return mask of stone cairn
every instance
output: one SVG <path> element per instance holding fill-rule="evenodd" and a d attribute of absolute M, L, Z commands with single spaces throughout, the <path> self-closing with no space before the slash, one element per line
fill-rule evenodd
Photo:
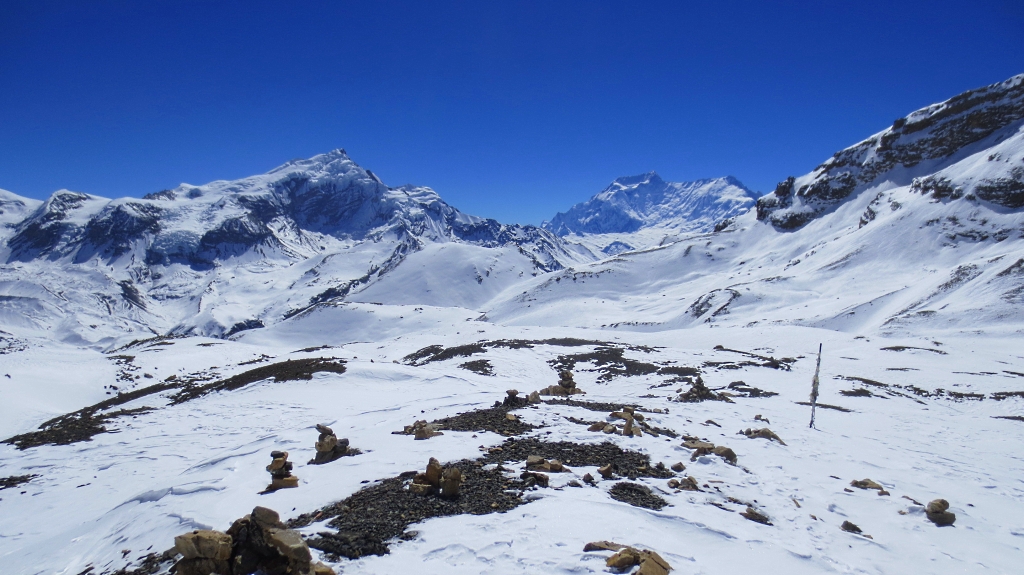
<path fill-rule="evenodd" d="M 317 465 L 329 463 L 349 454 L 349 440 L 346 438 L 339 439 L 331 428 L 325 425 L 317 424 L 316 429 L 320 434 L 318 439 L 315 444 L 316 456 L 308 463 Z"/>
<path fill-rule="evenodd" d="M 559 381 L 557 385 L 553 385 L 540 390 L 538 393 L 541 396 L 553 396 L 566 397 L 578 394 L 584 394 L 584 391 L 576 387 L 572 372 L 567 370 L 564 370 L 559 373 Z"/>
<path fill-rule="evenodd" d="M 298 486 L 298 477 L 291 474 L 293 463 L 288 461 L 288 452 L 282 451 L 274 451 L 271 453 L 272 461 L 265 469 L 271 474 L 272 480 L 264 492 L 270 492 L 285 488 L 293 488 Z"/>
<path fill-rule="evenodd" d="M 429 495 L 438 494 L 446 498 L 456 498 L 459 494 L 459 490 L 464 478 L 460 470 L 454 466 L 444 470 L 436 458 L 431 457 L 424 473 L 417 473 L 409 487 L 410 492 L 417 495 Z"/>
<path fill-rule="evenodd" d="M 250 575 L 257 573 L 268 575 L 335 575 L 331 568 L 319 562 L 314 563 L 309 548 L 298 532 L 286 528 L 275 511 L 262 507 L 256 507 L 251 513 L 235 521 L 227 531 L 197 530 L 175 537 L 173 552 L 182 556 L 172 568 L 176 575 Z"/>
<path fill-rule="evenodd" d="M 437 424 L 429 423 L 425 420 L 419 420 L 410 425 L 406 425 L 402 431 L 395 431 L 391 434 L 408 435 L 414 435 L 414 439 L 419 440 L 425 440 L 435 436 L 444 435 L 438 428 Z"/>
<path fill-rule="evenodd" d="M 648 425 L 643 414 L 636 412 L 634 407 L 628 406 L 624 406 L 622 410 L 609 413 L 608 419 L 613 421 L 600 422 L 596 422 L 589 426 L 588 430 L 594 432 L 604 432 L 604 433 L 621 435 L 629 437 L 641 437 L 645 432 L 654 437 L 659 437 L 658 431 Z M 614 420 L 624 420 L 621 426 L 616 424 Z M 654 412 L 661 413 L 660 409 Z"/>

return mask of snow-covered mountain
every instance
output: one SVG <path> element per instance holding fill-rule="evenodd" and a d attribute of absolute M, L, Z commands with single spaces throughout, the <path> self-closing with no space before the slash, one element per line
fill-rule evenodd
<path fill-rule="evenodd" d="M 798 228 L 867 189 L 913 185 L 918 192 L 930 194 L 935 198 L 970 196 L 992 205 L 1013 209 L 1024 207 L 1024 170 L 1012 155 L 1019 144 L 1021 121 L 1024 117 L 1024 78 L 1024 73 L 997 84 L 965 92 L 946 101 L 923 108 L 895 121 L 891 127 L 855 145 L 836 153 L 810 173 L 798 178 L 791 177 L 778 184 L 777 189 L 757 201 L 758 218 L 784 230 Z M 976 157 L 970 166 L 961 163 L 968 157 Z"/>
<path fill-rule="evenodd" d="M 592 258 L 585 250 L 565 244 L 545 230 L 531 226 L 508 225 L 462 213 L 443 201 L 431 188 L 408 186 L 388 188 L 377 176 L 354 163 L 342 149 L 309 159 L 290 162 L 263 175 L 196 186 L 184 184 L 145 197 L 111 200 L 62 189 L 40 203 L 4 192 L 0 199 L 4 228 L 0 250 L 0 295 L 4 296 L 3 316 L 8 324 L 44 333 L 57 325 L 69 340 L 97 341 L 125 330 L 219 335 L 277 322 L 315 304 L 344 299 L 391 273 L 409 256 L 437 243 L 476 247 L 477 260 L 461 268 L 481 293 L 493 294 L 523 274 L 543 273 Z M 481 297 L 468 294 L 447 301 L 477 302 Z"/>
<path fill-rule="evenodd" d="M 258 506 L 277 510 L 312 548 L 309 555 L 345 573 L 607 573 L 608 541 L 654 551 L 678 573 L 1015 573 L 1020 564 L 1024 465 L 1019 454 L 1024 412 L 1024 119 L 1020 76 L 925 109 L 775 191 L 724 224 L 698 230 L 642 225 L 633 231 L 555 235 L 542 229 L 504 225 L 463 215 L 425 188 L 389 188 L 339 152 L 288 164 L 263 176 L 165 191 L 141 200 L 109 200 L 62 190 L 43 203 L 0 193 L 0 543 L 4 574 L 166 575 L 176 560 L 175 536 L 201 529 L 223 530 Z M 317 422 L 327 424 L 359 451 L 326 465 L 303 464 L 318 442 Z M 431 457 L 466 474 L 461 493 L 444 499 L 419 482 Z M 267 492 L 269 454 L 289 450 L 298 488 Z M 565 369 L 586 394 L 527 404 L 522 392 L 560 386 Z M 611 238 L 634 247 L 597 261 L 585 248 Z M 433 421 L 444 433 L 420 442 L 402 430 L 416 421 Z M 939 528 L 925 506 L 942 498 L 957 520 Z M 821 383 L 816 427 L 808 427 L 811 376 Z M 293 535 L 288 547 L 300 556 L 308 551 Z M 231 550 L 237 575 L 248 559 Z M 252 542 L 244 520 L 236 542 Z M 653 184 L 646 175 L 622 187 Z"/>
<path fill-rule="evenodd" d="M 487 317 L 500 323 L 563 325 L 649 331 L 710 324 L 744 326 L 767 324 L 807 325 L 845 331 L 898 334 L 975 328 L 1021 331 L 1024 307 L 1024 75 L 971 92 L 914 113 L 882 133 L 838 154 L 809 174 L 783 182 L 775 192 L 758 200 L 758 207 L 716 232 L 681 236 L 657 246 L 531 279 L 523 288 L 494 303 Z"/>
<path fill-rule="evenodd" d="M 542 227 L 560 236 L 573 234 L 577 236 L 603 234 L 610 238 L 610 234 L 628 234 L 642 229 L 657 228 L 672 232 L 710 231 L 721 222 L 745 212 L 753 207 L 758 195 L 731 176 L 687 182 L 666 182 L 654 171 L 641 175 L 619 178 L 589 200 L 575 205 L 566 212 L 556 214 L 550 221 L 543 222 Z M 622 247 L 613 237 L 605 248 L 607 254 L 622 251 Z"/>

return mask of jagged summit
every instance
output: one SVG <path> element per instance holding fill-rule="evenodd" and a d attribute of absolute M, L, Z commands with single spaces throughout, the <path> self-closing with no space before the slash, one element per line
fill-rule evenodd
<path fill-rule="evenodd" d="M 1022 139 L 1021 129 L 1024 124 L 1024 73 L 999 83 L 968 91 L 942 102 L 923 108 L 895 121 L 891 127 L 855 145 L 836 153 L 810 173 L 797 178 L 791 177 L 781 182 L 773 192 L 757 201 L 757 217 L 780 229 L 795 230 L 866 189 L 910 185 L 917 178 L 928 176 L 946 169 L 972 155 L 997 145 L 1008 150 Z M 939 187 L 953 189 L 959 186 L 961 194 L 973 193 L 977 198 L 1008 208 L 1024 207 L 1024 172 L 1019 163 L 976 173 L 961 172 L 959 184 L 951 184 L 948 175 Z M 935 188 L 934 183 L 920 182 L 921 190 Z"/>
<path fill-rule="evenodd" d="M 609 186 L 586 202 L 577 204 L 565 212 L 559 214 L 541 226 L 559 235 L 581 234 L 626 233 L 657 226 L 682 231 L 710 231 L 718 222 L 745 212 L 753 206 L 757 195 L 731 176 L 680 183 L 666 182 L 655 172 L 617 178 Z"/>

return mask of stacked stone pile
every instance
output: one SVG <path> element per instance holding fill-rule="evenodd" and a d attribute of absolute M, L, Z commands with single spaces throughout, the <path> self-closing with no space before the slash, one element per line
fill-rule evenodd
<path fill-rule="evenodd" d="M 458 498 L 460 487 L 464 479 L 460 470 L 454 466 L 444 470 L 436 458 L 431 457 L 428 463 L 425 472 L 416 474 L 409 486 L 410 492 L 420 495 L 429 495 L 438 494 L 446 498 Z"/>
<path fill-rule="evenodd" d="M 257 573 L 265 575 L 334 575 L 334 571 L 320 562 L 313 563 L 309 548 L 297 532 L 286 528 L 275 511 L 262 507 L 256 507 L 252 513 L 235 521 L 226 533 L 212 530 L 197 530 L 175 537 L 174 551 L 182 556 L 172 568 L 176 575 L 251 575 Z"/>
<path fill-rule="evenodd" d="M 537 392 L 540 396 L 549 396 L 566 397 L 578 394 L 584 394 L 585 392 L 577 387 L 571 371 L 566 370 L 559 372 L 559 381 L 557 385 L 553 385 L 542 389 Z"/>
<path fill-rule="evenodd" d="M 349 454 L 349 440 L 346 438 L 339 439 L 331 428 L 325 425 L 317 424 L 316 429 L 320 434 L 318 439 L 315 444 L 316 456 L 308 462 L 311 464 L 325 464 L 336 460 L 339 458 Z"/>
<path fill-rule="evenodd" d="M 291 474 L 293 467 L 293 463 L 288 461 L 288 452 L 282 451 L 274 451 L 271 453 L 272 461 L 265 469 L 271 474 L 272 480 L 271 484 L 266 488 L 266 492 L 269 492 L 284 488 L 292 488 L 297 487 L 299 478 Z"/>

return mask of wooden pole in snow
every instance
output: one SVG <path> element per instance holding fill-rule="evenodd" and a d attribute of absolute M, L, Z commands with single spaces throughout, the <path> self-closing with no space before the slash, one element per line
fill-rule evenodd
<path fill-rule="evenodd" d="M 812 410 L 810 423 L 809 427 L 813 429 L 814 427 L 816 403 L 819 393 L 819 375 L 821 360 L 822 344 L 819 344 L 819 350 L 817 360 L 816 369 L 812 381 L 812 387 L 810 399 Z"/>

